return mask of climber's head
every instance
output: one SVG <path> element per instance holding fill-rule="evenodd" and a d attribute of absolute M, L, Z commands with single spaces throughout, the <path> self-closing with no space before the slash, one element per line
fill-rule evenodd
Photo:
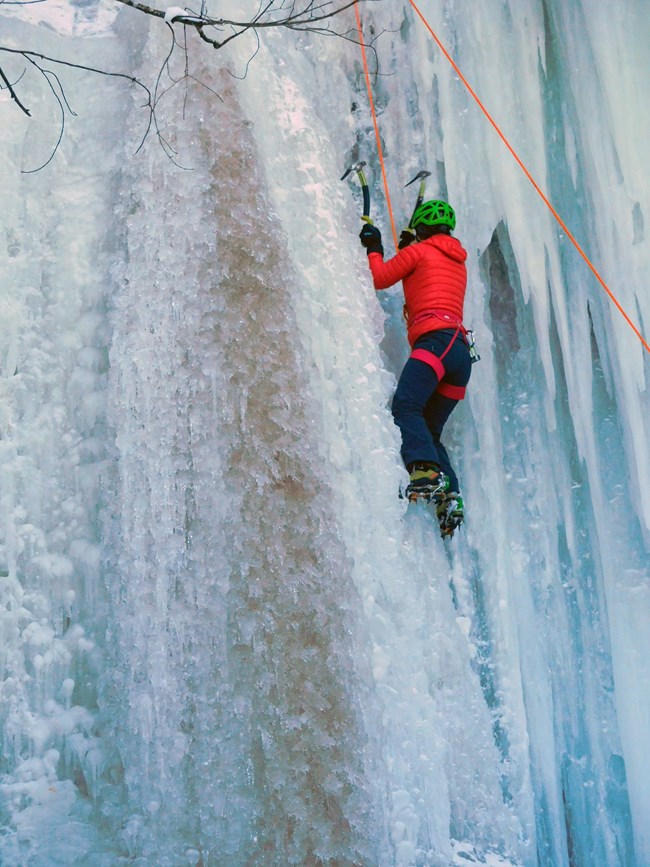
<path fill-rule="evenodd" d="M 439 200 L 429 200 L 421 204 L 413 214 L 412 226 L 420 240 L 442 232 L 448 233 L 455 228 L 456 220 L 453 208 L 446 202 Z"/>

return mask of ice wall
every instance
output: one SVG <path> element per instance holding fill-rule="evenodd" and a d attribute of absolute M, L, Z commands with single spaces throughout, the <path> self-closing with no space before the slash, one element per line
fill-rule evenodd
<path fill-rule="evenodd" d="M 59 114 L 45 78 L 34 74 L 25 91 L 25 103 L 34 114 L 29 120 L 14 108 L 5 91 L 0 94 L 3 203 L 0 264 L 1 379 L 0 384 L 0 553 L 2 678 L 0 704 L 2 727 L 0 860 L 3 864 L 74 863 L 82 852 L 103 850 L 103 833 L 89 817 L 100 799 L 110 748 L 97 714 L 98 676 L 103 667 L 105 593 L 100 569 L 104 554 L 98 517 L 109 444 L 105 408 L 107 372 L 109 269 L 114 252 L 112 215 L 120 149 L 111 150 L 111 137 L 125 119 L 111 81 L 100 96 L 90 81 L 68 79 L 70 103 L 84 108 L 85 124 L 66 130 L 67 145 L 57 154 L 55 171 L 23 174 L 45 163 L 57 139 Z M 2 45 L 30 47 L 37 35 L 41 52 L 55 54 L 62 47 L 56 34 L 2 19 Z M 89 43 L 69 39 L 66 48 L 81 62 L 92 63 L 94 53 L 101 52 L 108 63 L 122 60 L 113 39 L 108 38 Z M 3 57 L 3 68 L 14 82 L 23 70 Z"/>
<path fill-rule="evenodd" d="M 28 176 L 56 132 L 56 108 L 31 81 L 36 124 L 0 101 L 6 219 L 0 256 L 3 322 L 0 465 L 3 663 L 2 864 L 401 864 L 642 865 L 649 860 L 646 734 L 648 723 L 648 398 L 645 355 L 406 4 L 364 6 L 365 33 L 375 36 L 381 74 L 373 82 L 394 210 L 405 221 L 413 202 L 402 187 L 422 167 L 433 171 L 429 192 L 450 198 L 459 216 L 458 234 L 471 254 L 467 320 L 477 333 L 482 360 L 474 369 L 469 397 L 451 419 L 448 438 L 469 506 L 466 526 L 450 545 L 439 540 L 428 515 L 408 510 L 395 496 L 404 474 L 387 405 L 406 353 L 398 289 L 376 299 L 357 240 L 359 192 L 338 180 L 346 164 L 367 159 L 376 221 L 391 238 L 357 45 L 348 41 L 270 31 L 249 66 L 253 40 L 227 53 L 191 52 L 191 78 L 175 83 L 159 104 L 160 133 L 174 151 L 169 161 L 154 138 L 135 156 L 144 121 L 139 93 L 70 75 L 63 80 L 78 112 L 51 167 Z M 631 314 L 647 332 L 647 185 L 641 155 L 649 131 L 638 107 L 647 75 L 643 15 L 637 4 L 623 3 L 614 23 L 593 3 L 444 4 L 422 0 L 422 10 Z M 58 35 L 5 15 L 3 32 L 17 45 L 39 37 L 53 55 L 65 49 L 153 81 L 170 47 L 165 27 L 126 9 L 114 25 L 90 7 L 58 19 Z"/>

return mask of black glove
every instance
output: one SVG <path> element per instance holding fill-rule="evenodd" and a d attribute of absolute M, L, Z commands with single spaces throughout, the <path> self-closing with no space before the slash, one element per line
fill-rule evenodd
<path fill-rule="evenodd" d="M 359 236 L 361 243 L 366 249 L 368 253 L 378 252 L 383 256 L 384 252 L 382 242 L 380 230 L 374 226 L 366 223 L 362 229 Z"/>
<path fill-rule="evenodd" d="M 401 232 L 400 239 L 398 245 L 398 249 L 402 249 L 408 246 L 416 240 L 415 234 L 414 230 L 406 229 Z"/>

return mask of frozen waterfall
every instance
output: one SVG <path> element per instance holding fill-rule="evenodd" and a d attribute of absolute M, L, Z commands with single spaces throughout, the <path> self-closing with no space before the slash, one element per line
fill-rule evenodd
<path fill-rule="evenodd" d="M 4 216 L 0 233 L 0 702 L 0 863 L 9 867 L 345 866 L 646 867 L 650 864 L 650 408 L 649 355 L 596 281 L 406 2 L 362 3 L 365 33 L 381 73 L 372 79 L 393 207 L 401 229 L 414 203 L 410 178 L 427 168 L 429 195 L 449 198 L 458 216 L 457 234 L 470 254 L 466 323 L 476 334 L 481 360 L 445 435 L 463 485 L 468 519 L 453 540 L 441 540 L 431 516 L 396 497 L 405 476 L 389 405 L 407 351 L 400 288 L 376 296 L 358 239 L 361 193 L 339 176 L 356 159 L 368 162 L 373 216 L 393 252 L 388 214 L 351 8 L 349 40 L 274 29 L 215 52 L 188 31 L 189 55 L 177 50 L 166 68 L 171 31 L 161 20 L 105 4 L 51 0 L 39 5 L 0 5 L 0 66 L 33 114 L 29 117 L 0 89 L 0 173 Z M 650 333 L 650 184 L 647 171 L 650 16 L 638 0 L 419 1 L 419 7 L 646 338 Z M 137 153 L 148 120 L 141 91 L 122 80 L 55 67 L 74 117 L 56 98 L 56 83 L 4 48 L 28 50 L 160 83 L 157 126 Z M 61 145 L 44 169 L 59 133 L 61 111 L 66 119 Z"/>

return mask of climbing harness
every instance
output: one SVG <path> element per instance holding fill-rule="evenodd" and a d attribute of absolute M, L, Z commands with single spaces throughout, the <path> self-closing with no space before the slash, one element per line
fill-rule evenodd
<path fill-rule="evenodd" d="M 433 318 L 440 319 L 449 324 L 449 327 L 458 327 L 465 335 L 465 330 L 459 317 L 449 312 L 435 309 L 429 309 L 420 311 L 411 322 L 409 316 L 407 306 L 404 304 L 404 318 L 409 325 L 413 326 L 426 319 Z"/>
<path fill-rule="evenodd" d="M 422 348 L 414 348 L 410 357 L 423 362 L 433 369 L 439 381 L 436 392 L 441 395 L 456 400 L 463 400 L 466 394 L 466 387 L 441 382 L 446 372 L 443 362 L 460 333 L 465 338 L 466 331 L 459 319 L 451 314 L 435 314 L 440 318 L 452 320 L 456 320 L 457 324 L 453 335 L 443 353 L 438 356 L 430 350 Z"/>
<path fill-rule="evenodd" d="M 465 333 L 465 337 L 469 349 L 470 359 L 472 364 L 478 362 L 481 357 L 478 353 L 476 346 L 474 334 L 473 330 L 469 329 Z"/>

